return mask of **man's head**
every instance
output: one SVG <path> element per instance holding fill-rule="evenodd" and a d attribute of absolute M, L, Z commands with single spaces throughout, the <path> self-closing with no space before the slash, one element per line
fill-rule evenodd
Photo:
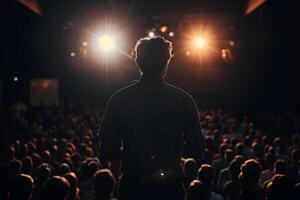
<path fill-rule="evenodd" d="M 34 182 L 33 178 L 30 176 L 25 174 L 21 174 L 17 176 L 12 180 L 10 191 L 10 197 L 12 200 L 17 199 L 21 199 L 26 200 L 31 199 L 33 190 Z"/>
<path fill-rule="evenodd" d="M 45 183 L 44 190 L 45 199 L 54 200 L 52 199 L 61 200 L 65 200 L 68 196 L 70 188 L 70 184 L 69 183 L 64 177 L 60 176 L 53 176 Z"/>
<path fill-rule="evenodd" d="M 210 186 L 212 184 L 214 177 L 214 171 L 213 167 L 209 164 L 202 164 L 198 171 L 198 179 L 202 181 L 206 186 Z"/>
<path fill-rule="evenodd" d="M 115 186 L 116 182 L 114 177 L 109 169 L 100 169 L 102 170 L 98 170 L 94 175 L 94 188 L 96 199 L 100 200 L 109 199 L 109 198 L 111 195 Z"/>
<path fill-rule="evenodd" d="M 241 167 L 241 171 L 240 176 L 242 182 L 243 180 L 243 183 L 249 185 L 258 184 L 259 179 L 261 172 L 261 166 L 259 162 L 253 159 L 249 159 L 244 162 Z"/>
<path fill-rule="evenodd" d="M 167 67 L 168 64 L 172 56 L 172 43 L 169 41 L 164 39 L 163 37 L 158 36 L 152 38 L 148 37 L 142 38 L 138 40 L 135 47 L 136 63 L 140 70 L 144 75 L 164 75 L 166 71 Z"/>

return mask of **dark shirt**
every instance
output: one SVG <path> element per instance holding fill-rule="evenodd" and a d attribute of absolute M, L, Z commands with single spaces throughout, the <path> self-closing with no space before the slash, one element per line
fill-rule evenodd
<path fill-rule="evenodd" d="M 140 80 L 116 92 L 110 99 L 105 112 L 100 128 L 100 157 L 106 160 L 122 160 L 122 172 L 152 171 L 160 169 L 181 169 L 180 158 L 184 146 L 184 155 L 199 160 L 205 147 L 204 141 L 199 122 L 197 109 L 192 97 L 188 93 L 165 82 L 163 78 L 159 77 L 148 77 L 142 76 Z"/>

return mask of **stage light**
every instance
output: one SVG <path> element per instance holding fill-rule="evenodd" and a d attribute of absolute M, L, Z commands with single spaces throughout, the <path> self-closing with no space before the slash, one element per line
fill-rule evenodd
<path fill-rule="evenodd" d="M 19 78 L 17 77 L 13 77 L 13 81 L 16 82 L 18 82 Z"/>
<path fill-rule="evenodd" d="M 114 40 L 111 36 L 107 35 L 100 37 L 99 40 L 99 44 L 101 49 L 106 52 L 113 51 L 111 50 L 115 49 L 115 44 Z"/>
<path fill-rule="evenodd" d="M 76 55 L 76 53 L 75 52 L 71 52 L 70 55 L 71 57 L 75 57 Z"/>
<path fill-rule="evenodd" d="M 169 36 L 172 37 L 174 37 L 174 32 L 169 32 Z"/>
<path fill-rule="evenodd" d="M 190 56 L 191 54 L 191 52 L 190 51 L 186 51 L 185 55 L 186 53 L 186 56 Z"/>
<path fill-rule="evenodd" d="M 85 48 L 88 44 L 85 40 L 82 44 Z"/>
<path fill-rule="evenodd" d="M 204 47 L 206 44 L 206 40 L 204 38 L 200 37 L 195 39 L 195 44 L 196 48 L 200 49 Z"/>
<path fill-rule="evenodd" d="M 161 32 L 164 33 L 168 30 L 168 27 L 166 26 L 162 26 L 160 29 Z"/>
<path fill-rule="evenodd" d="M 156 34 L 152 31 L 151 30 L 148 34 L 149 37 L 154 37 L 155 35 Z"/>
<path fill-rule="evenodd" d="M 232 40 L 230 40 L 229 43 L 230 46 L 234 47 L 235 46 L 235 42 Z"/>

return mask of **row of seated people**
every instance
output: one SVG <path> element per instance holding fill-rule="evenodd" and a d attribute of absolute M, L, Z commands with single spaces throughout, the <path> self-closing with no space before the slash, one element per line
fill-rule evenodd
<path fill-rule="evenodd" d="M 101 119 L 101 113 L 92 107 L 68 107 L 58 106 L 56 107 L 30 108 L 26 112 L 12 115 L 11 126 L 11 132 L 18 136 L 7 149 L 5 157 L 1 162 L 1 196 L 5 199 L 112 199 L 117 198 L 118 183 L 121 176 L 114 164 L 101 162 L 101 156 L 97 151 L 97 124 Z M 186 189 L 186 199 L 279 199 L 295 199 L 299 194 L 300 137 L 296 134 L 289 137 L 275 137 L 260 130 L 248 117 L 238 118 L 221 110 L 200 110 L 199 115 L 207 146 L 202 158 L 201 163 L 197 163 L 193 158 L 182 158 L 182 164 L 184 173 L 183 182 Z M 279 125 L 274 123 L 274 127 Z"/>

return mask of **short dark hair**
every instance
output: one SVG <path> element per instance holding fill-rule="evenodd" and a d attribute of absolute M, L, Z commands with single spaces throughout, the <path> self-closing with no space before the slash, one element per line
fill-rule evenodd
<path fill-rule="evenodd" d="M 193 200 L 204 199 L 202 200 L 208 199 L 209 193 L 204 183 L 200 180 L 193 180 L 190 184 L 187 190 L 186 196 L 186 200 Z"/>
<path fill-rule="evenodd" d="M 252 184 L 254 183 L 258 183 L 262 168 L 259 162 L 253 159 L 249 159 L 244 162 L 241 167 L 241 172 L 244 183 Z"/>
<path fill-rule="evenodd" d="M 100 169 L 102 170 L 98 170 L 94 175 L 94 188 L 96 199 L 100 200 L 101 199 L 108 199 L 112 193 L 114 189 L 116 183 L 115 179 L 113 175 L 109 169 Z"/>
<path fill-rule="evenodd" d="M 136 63 L 140 70 L 143 74 L 160 74 L 164 72 L 172 56 L 172 42 L 169 41 L 160 36 L 155 36 L 157 37 L 145 37 L 138 40 L 135 47 L 135 55 Z"/>
<path fill-rule="evenodd" d="M 24 174 L 21 174 L 13 178 L 11 185 L 10 192 L 10 196 L 12 200 L 17 199 L 30 199 L 33 191 L 34 181 L 32 177 L 28 175 Z"/>
<path fill-rule="evenodd" d="M 201 180 L 205 185 L 210 186 L 212 184 L 214 177 L 215 173 L 214 175 L 214 170 L 212 166 L 213 165 L 207 164 L 202 164 L 198 171 L 198 176 L 199 180 Z"/>
<path fill-rule="evenodd" d="M 279 174 L 275 174 L 277 175 L 274 175 L 271 181 L 267 186 L 267 189 L 266 194 L 267 200 L 271 200 L 290 199 L 294 199 L 296 190 L 295 186 L 292 180 L 288 177 L 284 175 Z"/>
<path fill-rule="evenodd" d="M 69 183 L 64 177 L 60 176 L 53 176 L 47 181 L 44 187 L 45 193 L 45 199 L 49 199 L 50 200 L 54 199 L 58 200 L 62 200 L 66 199 L 69 193 L 70 188 L 70 184 Z"/>

